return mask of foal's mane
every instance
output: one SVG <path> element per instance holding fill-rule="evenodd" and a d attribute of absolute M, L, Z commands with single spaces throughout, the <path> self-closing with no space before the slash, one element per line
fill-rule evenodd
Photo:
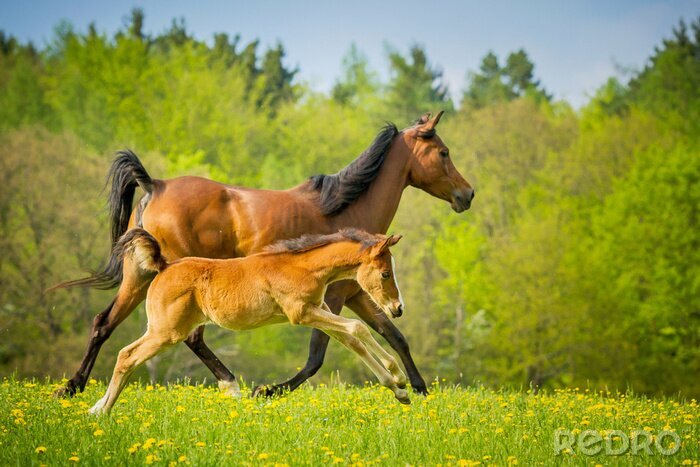
<path fill-rule="evenodd" d="M 324 235 L 317 235 L 307 234 L 295 239 L 282 240 L 270 245 L 263 250 L 268 253 L 300 253 L 331 244 L 343 241 L 350 241 L 359 243 L 362 249 L 368 248 L 376 244 L 381 240 L 380 236 L 371 234 L 363 230 L 352 228 L 345 228 L 336 233 Z"/>
<path fill-rule="evenodd" d="M 310 180 L 312 188 L 320 192 L 320 204 L 322 215 L 333 216 L 338 214 L 361 195 L 377 177 L 393 140 L 400 132 L 393 123 L 387 123 L 382 129 L 368 148 L 347 166 L 335 174 L 330 175 L 322 174 L 311 176 Z"/>

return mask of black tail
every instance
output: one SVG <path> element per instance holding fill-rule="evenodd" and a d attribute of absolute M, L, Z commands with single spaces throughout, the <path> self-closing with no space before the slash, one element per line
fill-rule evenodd
<path fill-rule="evenodd" d="M 126 232 L 131 214 L 134 195 L 136 187 L 140 186 L 149 196 L 153 191 L 153 181 L 138 158 L 132 151 L 128 150 L 118 151 L 107 177 L 107 185 L 111 181 L 111 189 L 108 200 L 111 224 L 112 252 L 108 262 L 102 270 L 93 272 L 89 277 L 60 283 L 47 290 L 74 287 L 90 287 L 100 289 L 110 289 L 120 285 L 122 278 L 122 258 L 115 250 L 116 243 L 122 235 Z"/>

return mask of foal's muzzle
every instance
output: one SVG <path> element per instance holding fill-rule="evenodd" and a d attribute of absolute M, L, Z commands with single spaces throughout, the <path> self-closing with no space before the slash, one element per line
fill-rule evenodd
<path fill-rule="evenodd" d="M 454 190 L 452 194 L 452 199 L 451 206 L 454 211 L 458 213 L 468 210 L 471 206 L 472 201 L 475 195 L 475 191 L 471 188 L 460 190 Z"/>
<path fill-rule="evenodd" d="M 388 308 L 390 312 L 392 317 L 397 318 L 403 315 L 403 307 L 400 303 L 396 305 L 390 305 Z"/>

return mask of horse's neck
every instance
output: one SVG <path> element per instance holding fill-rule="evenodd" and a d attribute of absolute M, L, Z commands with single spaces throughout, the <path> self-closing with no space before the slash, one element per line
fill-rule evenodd
<path fill-rule="evenodd" d="M 409 171 L 407 154 L 408 152 L 402 137 L 398 135 L 387 154 L 377 177 L 369 186 L 368 190 L 336 217 L 336 222 L 339 227 L 350 226 L 361 228 L 372 233 L 386 233 L 397 211 L 403 191 L 408 184 L 408 175 Z"/>

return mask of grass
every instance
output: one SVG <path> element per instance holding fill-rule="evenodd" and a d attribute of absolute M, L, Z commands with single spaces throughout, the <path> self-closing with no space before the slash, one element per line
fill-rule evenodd
<path fill-rule="evenodd" d="M 700 455 L 700 409 L 695 400 L 683 402 L 667 399 L 650 399 L 616 393 L 567 390 L 535 395 L 521 392 L 434 386 L 428 398 L 412 395 L 413 405 L 402 407 L 388 390 L 375 386 L 359 387 L 333 386 L 305 387 L 285 397 L 273 400 L 231 399 L 214 388 L 197 385 L 146 386 L 132 383 L 124 392 L 110 416 L 90 416 L 86 411 L 104 394 L 104 384 L 92 380 L 85 392 L 70 400 L 57 400 L 50 397 L 57 384 L 5 379 L 0 384 L 0 465 L 64 465 L 73 463 L 99 465 L 151 464 L 162 465 L 299 465 L 313 464 L 382 465 L 599 465 L 638 464 L 699 465 Z M 676 433 L 682 444 L 673 456 L 661 456 L 652 442 L 651 453 L 611 455 L 586 456 L 575 443 L 572 449 L 556 455 L 553 436 L 557 429 L 568 429 L 578 436 L 585 430 L 620 430 L 628 435 L 636 429 L 656 435 L 664 430 Z"/>

